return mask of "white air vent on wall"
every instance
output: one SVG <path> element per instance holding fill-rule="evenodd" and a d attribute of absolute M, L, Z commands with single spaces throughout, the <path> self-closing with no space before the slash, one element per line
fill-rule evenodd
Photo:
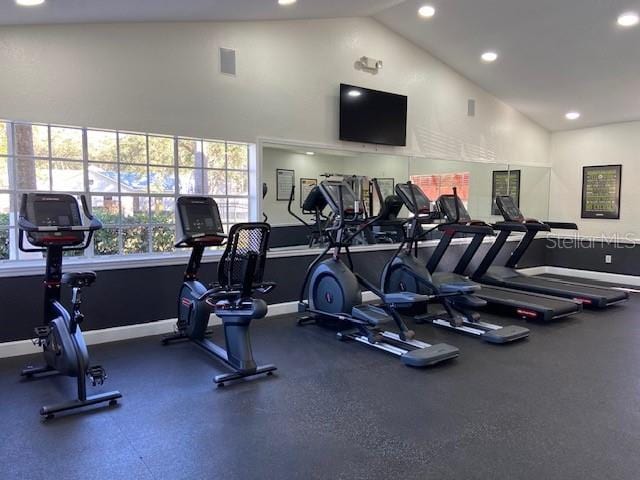
<path fill-rule="evenodd" d="M 220 72 L 224 74 L 236 76 L 236 51 L 232 49 L 224 48 L 220 48 Z"/>

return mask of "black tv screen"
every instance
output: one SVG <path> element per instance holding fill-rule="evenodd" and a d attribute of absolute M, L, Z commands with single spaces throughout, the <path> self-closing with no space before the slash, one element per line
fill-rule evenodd
<path fill-rule="evenodd" d="M 407 96 L 378 91 L 350 85 L 340 84 L 340 140 L 387 145 L 396 146 L 406 146 Z"/>

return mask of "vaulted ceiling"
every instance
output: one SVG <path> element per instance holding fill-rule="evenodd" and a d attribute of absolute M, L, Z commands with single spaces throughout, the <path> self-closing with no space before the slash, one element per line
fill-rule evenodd
<path fill-rule="evenodd" d="M 0 25 L 142 21 L 181 21 L 270 20 L 369 16 L 428 51 L 474 82 L 516 108 L 549 130 L 558 130 L 640 119 L 640 27 L 622 28 L 616 24 L 617 15 L 628 10 L 640 11 L 640 0 L 300 0 L 292 6 L 279 6 L 276 0 L 90 0 L 48 0 L 43 6 L 26 8 L 16 6 L 12 0 L 6 0 L 0 4 Z M 419 18 L 417 8 L 427 3 L 436 8 L 436 15 L 430 19 Z M 489 49 L 500 55 L 496 62 L 489 64 L 480 61 L 480 54 Z M 568 121 L 563 114 L 574 109 L 583 114 L 577 121 Z"/>

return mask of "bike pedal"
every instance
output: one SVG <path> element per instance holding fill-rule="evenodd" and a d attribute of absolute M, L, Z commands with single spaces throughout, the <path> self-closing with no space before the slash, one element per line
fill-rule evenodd
<path fill-rule="evenodd" d="M 99 385 L 103 385 L 104 382 L 107 377 L 105 369 L 101 366 L 93 366 L 88 369 L 87 374 L 91 382 L 94 387 L 99 384 Z"/>
<path fill-rule="evenodd" d="M 36 336 L 37 337 L 32 339 L 32 343 L 36 346 L 40 347 L 47 343 L 48 338 L 51 333 L 51 328 L 48 326 L 41 326 L 33 328 Z"/>

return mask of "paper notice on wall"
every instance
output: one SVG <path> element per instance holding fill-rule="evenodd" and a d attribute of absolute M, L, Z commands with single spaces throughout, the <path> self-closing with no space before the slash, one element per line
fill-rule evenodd
<path fill-rule="evenodd" d="M 277 201 L 288 201 L 290 197 L 292 189 L 294 185 L 295 171 L 293 170 L 277 169 L 276 175 L 277 185 Z"/>

